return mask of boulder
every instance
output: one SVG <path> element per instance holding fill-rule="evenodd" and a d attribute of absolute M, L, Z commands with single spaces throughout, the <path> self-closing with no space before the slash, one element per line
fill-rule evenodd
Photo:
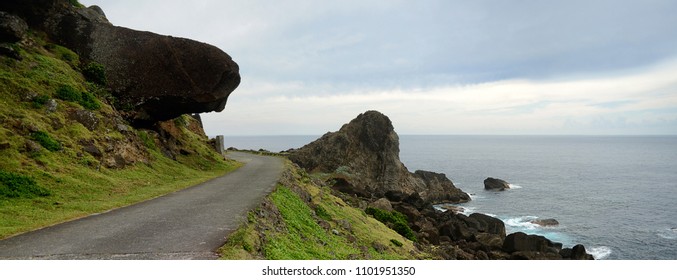
<path fill-rule="evenodd" d="M 369 207 L 380 209 L 385 211 L 390 212 L 394 209 L 393 208 L 389 200 L 385 198 L 381 198 L 371 203 L 370 202 Z"/>
<path fill-rule="evenodd" d="M 510 187 L 509 183 L 503 180 L 489 177 L 490 178 L 485 179 L 484 182 L 485 190 L 499 191 L 503 191 L 510 188 Z"/>
<path fill-rule="evenodd" d="M 473 213 L 468 217 L 475 220 L 479 223 L 480 227 L 478 229 L 479 231 L 498 235 L 502 237 L 502 238 L 506 236 L 506 232 L 505 225 L 503 221 L 497 218 L 493 217 L 480 213 Z"/>
<path fill-rule="evenodd" d="M 367 111 L 341 127 L 340 131 L 327 133 L 318 139 L 298 149 L 289 151 L 289 159 L 308 171 L 339 174 L 342 181 L 340 186 L 345 191 L 372 199 L 385 197 L 394 202 L 409 199 L 412 194 L 416 193 L 424 203 L 414 205 L 420 210 L 420 206 L 430 203 L 456 203 L 469 201 L 470 197 L 455 186 L 444 174 L 422 171 L 411 173 L 399 159 L 399 139 L 389 118 L 378 111 Z"/>
<path fill-rule="evenodd" d="M 86 66 L 90 61 L 103 65 L 107 83 L 116 99 L 116 108 L 124 111 L 124 115 L 133 126 L 149 128 L 158 121 L 169 120 L 183 114 L 216 111 L 222 111 L 225 107 L 228 96 L 240 83 L 239 67 L 228 54 L 213 46 L 188 39 L 172 37 L 115 26 L 109 23 L 101 9 L 97 7 L 83 8 L 72 5 L 69 0 L 7 0 L 0 2 L 0 10 L 19 16 L 32 28 L 44 32 L 51 40 L 76 52 Z"/>
<path fill-rule="evenodd" d="M 593 260 L 594 258 L 593 256 L 587 253 L 585 248 L 584 245 L 579 244 L 574 246 L 571 250 L 571 254 L 570 258 L 573 260 Z"/>
<path fill-rule="evenodd" d="M 27 34 L 28 30 L 28 26 L 26 22 L 18 16 L 10 14 L 4 11 L 0 11 L 0 42 L 12 43 L 17 42 L 23 39 Z"/>
<path fill-rule="evenodd" d="M 562 248 L 562 244 L 553 242 L 546 238 L 542 236 L 536 235 L 528 235 L 522 232 L 517 232 L 509 235 L 505 238 L 503 245 L 503 250 L 508 253 L 512 253 L 520 251 L 523 252 L 555 253 L 559 254 L 559 252 Z"/>
<path fill-rule="evenodd" d="M 545 227 L 556 226 L 560 225 L 559 224 L 559 222 L 555 219 L 538 219 L 530 221 L 530 223 Z"/>
<path fill-rule="evenodd" d="M 82 109 L 77 110 L 71 111 L 69 115 L 71 119 L 75 120 L 81 124 L 86 128 L 91 131 L 93 131 L 98 127 L 99 123 L 99 119 L 96 115 L 96 114 L 90 111 Z"/>

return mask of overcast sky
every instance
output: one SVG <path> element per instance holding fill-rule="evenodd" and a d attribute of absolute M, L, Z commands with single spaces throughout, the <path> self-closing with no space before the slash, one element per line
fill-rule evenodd
<path fill-rule="evenodd" d="M 366 110 L 378 110 L 389 116 L 398 134 L 677 134 L 677 1 L 542 1 L 410 1 L 311 1 L 234 1 L 212 0 L 181 1 L 80 0 L 84 5 L 99 5 L 114 25 L 202 41 L 220 47 L 239 64 L 243 83 L 231 94 L 224 112 L 202 115 L 208 135 L 318 135 L 335 130 Z"/>

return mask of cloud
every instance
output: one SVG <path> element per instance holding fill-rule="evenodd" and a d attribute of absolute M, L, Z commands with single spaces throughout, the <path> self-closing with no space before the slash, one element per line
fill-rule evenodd
<path fill-rule="evenodd" d="M 272 132 L 295 132 L 299 134 L 320 134 L 329 129 L 338 129 L 341 124 L 370 109 L 380 110 L 390 116 L 399 132 L 407 134 L 564 134 L 585 132 L 596 134 L 633 134 L 632 130 L 653 124 L 676 122 L 677 113 L 677 61 L 661 64 L 631 73 L 611 73 L 598 77 L 540 80 L 515 79 L 474 84 L 456 85 L 415 89 L 389 89 L 365 91 L 359 90 L 339 94 L 325 95 L 312 93 L 324 90 L 305 86 L 301 83 L 265 86 L 272 93 L 259 95 L 254 99 L 249 99 L 245 88 L 240 99 L 235 93 L 223 117 L 211 113 L 207 118 L 210 130 L 218 130 L 220 125 L 228 119 L 262 124 L 267 123 L 269 128 L 258 132 L 249 131 L 256 134 Z M 651 128 L 653 134 L 675 134 L 677 130 L 668 126 Z M 241 109 L 248 112 L 246 117 L 236 118 Z M 219 119 L 219 125 L 211 125 L 212 118 Z M 622 124 L 628 125 L 626 131 L 620 130 Z M 274 92 L 289 92 L 286 94 L 271 94 Z M 616 123 L 607 127 L 603 124 Z M 279 121 L 287 120 L 287 124 Z"/>

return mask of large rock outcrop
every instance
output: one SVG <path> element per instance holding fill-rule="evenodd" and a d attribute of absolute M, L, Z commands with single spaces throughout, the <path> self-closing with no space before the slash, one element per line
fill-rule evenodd
<path fill-rule="evenodd" d="M 318 172 L 334 174 L 335 188 L 364 197 L 370 198 L 395 197 L 404 198 L 417 193 L 426 203 L 436 203 L 449 202 L 456 203 L 470 201 L 470 196 L 456 187 L 444 174 L 425 171 L 409 172 L 399 158 L 399 139 L 389 118 L 377 111 L 367 111 L 342 127 L 339 131 L 325 134 L 317 140 L 299 149 L 290 151 L 289 158 L 298 165 L 312 172 Z"/>
<path fill-rule="evenodd" d="M 72 49 L 80 56 L 84 63 L 95 62 L 104 66 L 108 86 L 117 100 L 117 108 L 125 112 L 125 117 L 137 126 L 149 126 L 159 121 L 171 119 L 183 114 L 224 110 L 228 95 L 240 84 L 239 66 L 225 53 L 216 47 L 192 40 L 161 35 L 114 26 L 108 22 L 102 10 L 95 6 L 89 8 L 77 7 L 66 0 L 4 0 L 0 5 L 0 10 L 22 17 L 34 29 L 43 31 L 56 43 Z"/>
<path fill-rule="evenodd" d="M 507 182 L 503 180 L 489 177 L 489 178 L 485 179 L 484 182 L 485 190 L 499 191 L 503 191 L 507 189 L 510 189 L 510 184 Z"/>

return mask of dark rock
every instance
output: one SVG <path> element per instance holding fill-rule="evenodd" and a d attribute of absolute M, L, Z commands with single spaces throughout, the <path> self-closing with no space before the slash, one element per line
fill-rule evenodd
<path fill-rule="evenodd" d="M 408 195 L 400 191 L 389 191 L 385 193 L 385 197 L 392 202 L 399 202 L 405 199 Z"/>
<path fill-rule="evenodd" d="M 504 223 L 502 220 L 484 214 L 478 213 L 474 213 L 469 216 L 469 218 L 476 220 L 480 225 L 479 231 L 498 235 L 502 237 L 506 237 L 506 231 Z"/>
<path fill-rule="evenodd" d="M 508 253 L 512 253 L 520 251 L 532 252 L 549 253 L 554 253 L 559 254 L 559 252 L 562 248 L 562 244 L 558 243 L 554 243 L 548 239 L 542 236 L 536 235 L 528 235 L 524 233 L 520 232 L 516 232 L 506 236 L 503 246 L 503 250 Z"/>
<path fill-rule="evenodd" d="M 28 30 L 28 26 L 26 22 L 18 16 L 10 14 L 4 11 L 0 11 L 0 42 L 4 42 L 13 43 L 17 42 L 23 39 L 27 34 Z"/>
<path fill-rule="evenodd" d="M 574 246 L 571 250 L 571 254 L 570 258 L 573 260 L 593 260 L 594 258 L 593 256 L 587 253 L 585 248 L 583 245 L 579 244 Z"/>
<path fill-rule="evenodd" d="M 191 40 L 160 35 L 101 24 L 94 27 L 91 39 L 92 52 L 90 58 L 105 66 L 109 86 L 122 104 L 133 105 L 134 109 L 127 116 L 134 123 L 141 125 L 172 119 L 186 113 L 197 113 L 224 110 L 229 94 L 240 84 L 239 67 L 227 54 L 213 46 Z"/>
<path fill-rule="evenodd" d="M 19 52 L 10 44 L 4 43 L 0 43 L 0 56 L 4 56 L 18 60 L 22 60 L 22 58 Z"/>
<path fill-rule="evenodd" d="M 99 120 L 95 113 L 92 112 L 87 110 L 75 110 L 70 113 L 70 118 L 78 122 L 84 126 L 86 128 L 91 131 L 93 131 L 98 127 L 99 121 Z"/>
<path fill-rule="evenodd" d="M 103 154 L 98 147 L 97 147 L 92 143 L 88 143 L 84 145 L 83 146 L 83 150 L 88 153 L 97 158 L 99 158 L 103 156 Z"/>
<path fill-rule="evenodd" d="M 111 25 L 99 7 L 77 8 L 70 4 L 68 0 L 4 0 L 0 5 L 0 10 L 15 14 L 24 19 L 30 27 L 44 32 L 51 40 L 76 52 L 84 63 L 97 62 L 104 66 L 107 84 L 118 101 L 117 108 L 126 111 L 125 116 L 136 126 L 151 127 L 155 122 L 172 119 L 183 114 L 216 111 L 222 111 L 225 107 L 228 96 L 240 84 L 239 66 L 225 53 L 216 47 L 196 41 L 134 30 Z"/>
<path fill-rule="evenodd" d="M 559 223 L 557 220 L 553 219 L 537 219 L 529 222 L 544 227 L 552 226 L 556 226 L 560 224 Z"/>
<path fill-rule="evenodd" d="M 510 187 L 509 183 L 503 180 L 489 177 L 490 178 L 485 179 L 484 182 L 485 190 L 502 191 L 503 191 L 510 188 Z"/>
<path fill-rule="evenodd" d="M 351 188 L 349 192 L 370 198 L 380 198 L 385 197 L 394 202 L 402 200 L 416 192 L 425 203 L 460 202 L 467 201 L 464 197 L 470 198 L 465 193 L 454 187 L 452 182 L 442 174 L 421 171 L 417 174 L 409 172 L 399 159 L 399 136 L 395 133 L 392 123 L 388 117 L 376 111 L 367 111 L 342 127 L 339 131 L 325 134 L 315 141 L 301 148 L 290 152 L 289 158 L 295 163 L 311 172 L 333 173 L 340 174 L 344 182 L 340 182 L 342 187 Z"/>
<path fill-rule="evenodd" d="M 428 171 L 418 170 L 414 172 L 415 177 L 422 179 L 429 189 L 434 191 L 436 193 L 424 193 L 420 195 L 436 202 L 442 202 L 461 203 L 471 201 L 470 196 L 466 193 L 455 187 L 451 180 L 448 179 L 445 174 L 432 172 Z"/>

